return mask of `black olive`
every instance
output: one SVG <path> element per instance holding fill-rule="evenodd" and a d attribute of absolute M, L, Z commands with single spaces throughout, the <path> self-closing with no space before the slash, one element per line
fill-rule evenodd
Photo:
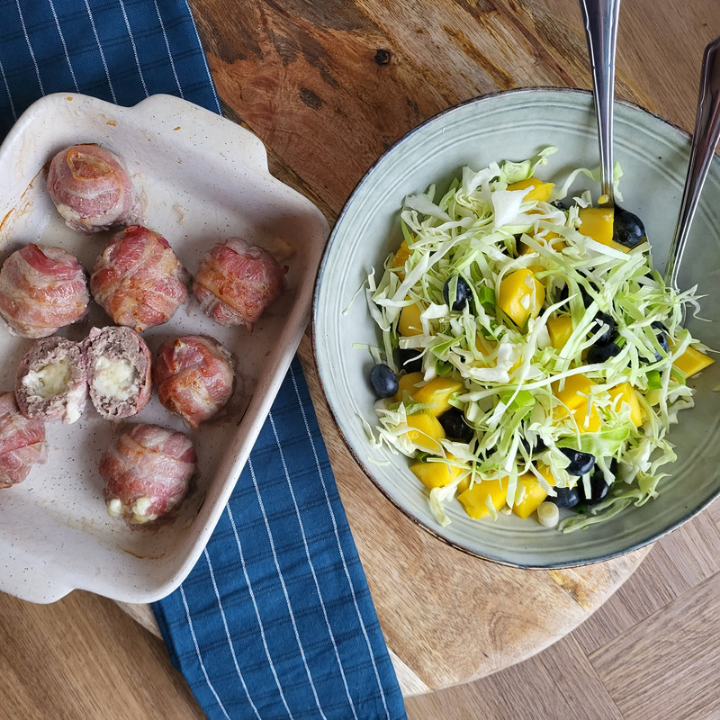
<path fill-rule="evenodd" d="M 572 200 L 564 199 L 566 200 L 557 200 L 550 203 L 550 204 L 558 209 L 566 211 L 569 210 L 572 205 Z"/>
<path fill-rule="evenodd" d="M 557 495 L 554 497 L 548 496 L 547 500 L 562 508 L 572 508 L 578 505 L 580 501 L 580 494 L 577 486 L 573 488 L 556 488 Z"/>
<path fill-rule="evenodd" d="M 438 418 L 448 438 L 464 442 L 468 442 L 472 439 L 474 432 L 472 428 L 465 423 L 464 413 L 457 408 L 452 407 L 444 413 Z"/>
<path fill-rule="evenodd" d="M 611 342 L 609 343 L 597 343 L 589 348 L 586 359 L 588 364 L 602 363 L 606 361 L 610 358 L 618 355 L 621 351 L 617 344 Z"/>
<path fill-rule="evenodd" d="M 455 300 L 452 305 L 452 310 L 459 311 L 463 310 L 468 303 L 472 295 L 471 289 L 468 283 L 461 276 L 457 276 L 457 283 Z M 450 285 L 451 279 L 448 279 L 443 286 L 443 297 L 448 305 L 450 302 Z"/>
<path fill-rule="evenodd" d="M 401 349 L 399 351 L 399 355 L 401 368 L 408 372 L 420 372 L 422 369 L 422 352 L 412 349 Z"/>
<path fill-rule="evenodd" d="M 594 301 L 593 297 L 589 294 L 583 285 L 579 286 L 584 307 L 588 308 L 593 301 Z M 567 300 L 569 296 L 569 290 L 567 284 L 561 289 L 560 296 L 560 300 Z M 594 290 L 599 292 L 597 286 L 591 282 L 590 284 Z"/>
<path fill-rule="evenodd" d="M 667 329 L 661 321 L 655 321 L 650 325 L 656 331 L 656 338 L 665 355 L 669 354 L 669 341 L 666 333 Z M 662 356 L 657 352 L 655 354 L 656 362 L 661 360 Z"/>
<path fill-rule="evenodd" d="M 613 232 L 613 241 L 630 248 L 634 248 L 642 242 L 646 240 L 646 235 L 643 223 L 635 214 L 616 206 L 614 211 Z"/>
<path fill-rule="evenodd" d="M 595 455 L 570 448 L 560 448 L 561 452 L 567 456 L 570 461 L 569 465 L 565 468 L 569 475 L 581 476 L 591 471 L 595 463 Z"/>
<path fill-rule="evenodd" d="M 591 497 L 586 497 L 583 481 L 578 483 L 581 499 L 586 505 L 591 506 L 597 504 L 607 497 L 611 486 L 607 484 L 602 469 L 597 465 L 590 477 Z M 617 460 L 613 458 L 610 468 L 611 474 L 615 477 L 617 473 Z"/>
<path fill-rule="evenodd" d="M 384 398 L 392 397 L 398 392 L 399 386 L 397 377 L 394 371 L 388 366 L 384 364 L 376 364 L 372 369 L 370 373 L 370 380 L 375 391 L 378 396 Z"/>
<path fill-rule="evenodd" d="M 539 437 L 535 439 L 534 444 L 531 445 L 530 440 L 522 435 L 520 442 L 526 450 L 528 454 L 532 455 L 544 451 L 547 447 L 543 440 Z"/>
<path fill-rule="evenodd" d="M 613 317 L 608 314 L 601 312 L 599 312 L 596 316 L 590 328 L 590 332 L 594 333 L 600 330 L 603 325 L 608 326 L 606 330 L 601 336 L 596 339 L 596 342 L 602 344 L 608 344 L 613 340 L 616 333 L 616 323 Z"/>

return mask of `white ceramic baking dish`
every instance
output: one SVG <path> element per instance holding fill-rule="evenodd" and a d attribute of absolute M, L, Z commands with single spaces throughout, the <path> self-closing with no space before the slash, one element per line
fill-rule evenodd
<path fill-rule="evenodd" d="M 157 600 L 176 588 L 197 561 L 224 508 L 296 350 L 308 318 L 315 276 L 328 231 L 326 220 L 312 203 L 268 174 L 266 152 L 260 140 L 236 124 L 173 96 L 154 96 L 129 109 L 77 94 L 54 94 L 41 99 L 23 114 L 0 148 L 0 260 L 30 241 L 59 246 L 75 254 L 88 270 L 108 241 L 109 232 L 85 237 L 66 228 L 45 192 L 46 164 L 58 150 L 75 143 L 98 143 L 122 156 L 146 205 L 146 225 L 165 236 L 191 274 L 212 243 L 237 235 L 269 249 L 288 270 L 286 291 L 249 333 L 246 328 L 223 328 L 206 318 L 192 299 L 167 323 L 143 334 L 153 352 L 168 337 L 190 332 L 210 335 L 229 347 L 238 362 L 238 386 L 223 416 L 190 433 L 154 399 L 134 420 L 155 423 L 185 431 L 193 438 L 199 456 L 197 484 L 172 522 L 153 528 L 133 528 L 106 514 L 97 467 L 101 454 L 121 428 L 103 419 L 90 407 L 76 425 L 47 424 L 48 464 L 35 467 L 25 482 L 0 492 L 0 590 L 34 602 L 53 602 L 77 587 L 118 600 L 137 603 Z M 0 391 L 12 390 L 16 366 L 32 342 L 0 330 Z M 91 326 L 112 324 L 102 310 L 94 304 L 86 320 L 59 333 L 78 340 L 86 336 Z"/>

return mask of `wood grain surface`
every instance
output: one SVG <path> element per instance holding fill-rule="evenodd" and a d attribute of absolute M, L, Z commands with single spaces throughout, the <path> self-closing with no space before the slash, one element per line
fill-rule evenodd
<path fill-rule="evenodd" d="M 720 716 L 715 679 L 720 657 L 718 582 L 720 533 L 713 509 L 659 543 L 625 586 L 648 549 L 611 562 L 571 571 L 531 572 L 500 567 L 453 550 L 426 533 L 390 505 L 354 463 L 335 430 L 318 387 L 307 337 L 300 351 L 343 500 L 388 644 L 392 651 L 408 695 L 427 689 L 437 692 L 407 700 L 413 720 L 476 718 L 702 718 Z M 273 174 L 317 203 L 332 224 L 353 187 L 382 152 L 416 124 L 455 103 L 479 95 L 521 86 L 591 86 L 580 11 L 574 0 L 456 0 L 190 0 L 227 116 L 249 128 L 267 144 Z M 160 643 L 108 601 L 78 592 L 51 607 L 36 607 L 2 595 L 0 718 L 78 718 L 203 717 L 181 679 L 171 667 Z M 705 45 L 720 33 L 720 4 L 713 0 L 657 3 L 653 0 L 624 0 L 618 42 L 617 93 L 689 130 L 693 127 L 700 62 Z"/>

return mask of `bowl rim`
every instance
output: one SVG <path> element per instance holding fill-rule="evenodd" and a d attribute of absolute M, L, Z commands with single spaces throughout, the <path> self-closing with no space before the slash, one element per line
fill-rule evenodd
<path fill-rule="evenodd" d="M 331 248 L 336 240 L 337 230 L 355 198 L 379 165 L 398 147 L 406 143 L 421 129 L 460 108 L 511 95 L 554 93 L 589 97 L 593 97 L 593 92 L 584 88 L 543 86 L 516 88 L 474 97 L 448 107 L 410 129 L 382 153 L 365 172 L 348 197 L 336 219 L 325 247 L 315 282 L 311 321 L 311 341 L 318 382 L 336 429 L 350 454 L 363 473 L 390 503 L 422 530 L 449 546 L 466 554 L 487 561 L 514 568 L 530 570 L 549 570 L 582 567 L 608 561 L 634 552 L 654 543 L 694 518 L 720 496 L 720 488 L 713 494 L 678 520 L 658 530 L 642 540 L 637 541 L 625 548 L 577 561 L 553 562 L 542 564 L 523 564 L 484 555 L 457 543 L 440 534 L 394 499 L 376 479 L 354 449 L 342 429 L 326 391 L 318 361 L 317 335 L 316 330 L 318 303 L 322 282 Z M 640 111 L 662 122 L 689 140 L 693 137 L 687 131 L 660 115 L 632 101 L 615 99 L 615 103 Z"/>

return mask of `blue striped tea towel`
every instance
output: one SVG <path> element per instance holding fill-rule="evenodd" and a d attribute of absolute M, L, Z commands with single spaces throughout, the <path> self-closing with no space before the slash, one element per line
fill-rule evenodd
<path fill-rule="evenodd" d="M 406 717 L 402 698 L 332 473 L 300 365 L 295 358 L 226 509 L 201 559 L 179 589 L 153 606 L 173 663 L 181 670 L 209 718 L 231 720 L 255 719 L 400 720 Z M 31 103 L 44 94 L 72 90 L 129 106 L 156 92 L 174 94 L 218 112 L 220 106 L 188 4 L 185 0 L 0 0 L 0 139 Z"/>

